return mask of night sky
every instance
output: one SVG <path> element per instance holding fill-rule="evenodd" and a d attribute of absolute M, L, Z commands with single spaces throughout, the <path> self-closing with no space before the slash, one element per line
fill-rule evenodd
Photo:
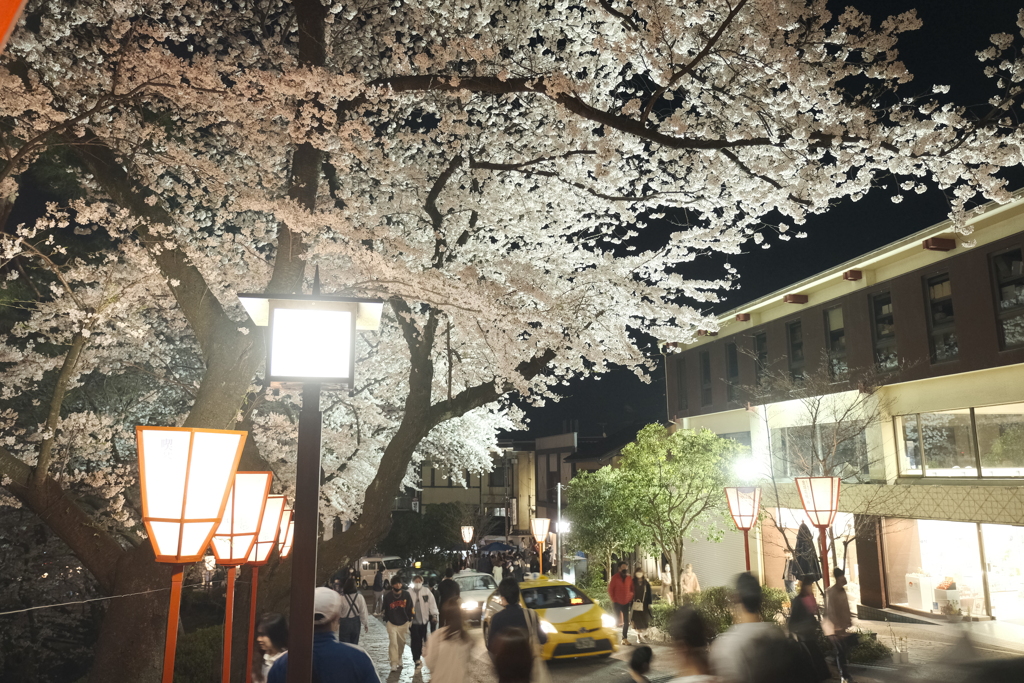
<path fill-rule="evenodd" d="M 771 249 L 754 248 L 727 260 L 741 273 L 737 288 L 724 294 L 725 300 L 710 312 L 726 311 L 946 219 L 949 209 L 945 196 L 936 189 L 923 194 L 906 196 L 902 203 L 894 205 L 885 189 L 879 189 L 858 202 L 847 202 L 824 215 L 807 221 L 807 239 L 782 242 L 773 239 Z M 875 26 L 885 17 L 916 8 L 923 23 L 921 30 L 901 35 L 898 45 L 901 58 L 915 78 L 906 91 L 908 95 L 930 92 L 932 84 L 951 85 L 948 98 L 957 104 L 981 107 L 994 92 L 994 83 L 985 77 L 975 53 L 988 47 L 990 34 L 1001 32 L 1017 35 L 1016 16 L 1024 1 L 984 0 L 969 2 L 946 0 L 849 0 L 828 3 L 836 14 L 851 5 L 871 15 Z M 566 389 L 563 400 L 538 409 L 528 409 L 529 433 L 515 433 L 516 438 L 533 438 L 559 433 L 576 421 L 581 435 L 592 436 L 615 432 L 632 423 L 666 420 L 665 379 L 660 368 L 651 384 L 644 384 L 629 370 L 616 370 L 602 377 L 578 380 Z M 694 278 L 720 276 L 725 257 L 713 256 L 693 264 L 686 274 Z M 1008 174 L 1011 190 L 1024 186 L 1024 172 Z M 652 347 L 652 357 L 661 358 Z"/>

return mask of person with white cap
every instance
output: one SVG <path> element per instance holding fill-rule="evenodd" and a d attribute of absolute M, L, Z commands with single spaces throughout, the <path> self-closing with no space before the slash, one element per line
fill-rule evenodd
<path fill-rule="evenodd" d="M 314 601 L 313 680 L 323 683 L 381 683 L 369 654 L 360 647 L 338 641 L 334 631 L 338 626 L 342 610 L 342 597 L 331 588 L 319 587 L 315 590 Z M 267 683 L 286 683 L 288 660 L 287 652 L 274 663 L 267 676 Z"/>

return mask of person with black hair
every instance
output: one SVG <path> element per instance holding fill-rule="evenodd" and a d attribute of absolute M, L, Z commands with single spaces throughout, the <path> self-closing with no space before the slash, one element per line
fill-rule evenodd
<path fill-rule="evenodd" d="M 385 581 L 381 564 L 379 564 L 373 580 L 372 588 L 374 595 L 374 607 L 373 612 L 375 616 L 380 615 L 383 609 L 383 597 L 385 589 Z"/>
<path fill-rule="evenodd" d="M 629 644 L 627 637 L 630 621 L 630 613 L 634 596 L 632 579 L 629 575 L 627 562 L 619 562 L 618 571 L 609 582 L 607 592 L 613 604 L 614 613 L 622 627 L 621 644 L 625 645 Z"/>
<path fill-rule="evenodd" d="M 402 660 L 416 606 L 408 591 L 403 590 L 403 581 L 398 575 L 392 578 L 392 590 L 384 597 L 383 614 L 389 640 L 389 658 L 392 671 L 398 671 L 402 666 Z"/>
<path fill-rule="evenodd" d="M 805 661 L 813 672 L 813 681 L 823 681 L 829 678 L 831 674 L 818 643 L 823 637 L 819 619 L 819 607 L 813 592 L 813 577 L 803 576 L 799 585 L 798 592 L 791 602 L 791 611 L 788 623 L 790 634 L 795 637 L 802 647 Z"/>
<path fill-rule="evenodd" d="M 531 636 L 527 630 L 522 628 L 506 628 L 498 635 L 492 638 L 489 643 L 498 683 L 532 683 L 535 654 Z M 508 580 L 503 578 L 503 583 Z"/>
<path fill-rule="evenodd" d="M 653 590 L 645 575 L 642 567 L 637 567 L 633 580 L 633 591 L 634 595 L 631 612 L 632 623 L 637 635 L 637 642 L 642 644 L 651 621 L 651 607 L 653 600 Z"/>
<path fill-rule="evenodd" d="M 848 664 L 848 651 L 851 645 L 855 645 L 858 638 L 857 633 L 847 633 L 852 626 L 852 618 L 848 595 L 845 587 L 847 583 L 844 570 L 836 566 L 833 571 L 834 585 L 826 590 L 826 618 L 831 628 L 829 636 L 835 651 L 837 667 L 842 681 L 849 683 L 853 683 Z"/>
<path fill-rule="evenodd" d="M 708 650 L 712 637 L 711 629 L 697 611 L 691 606 L 687 605 L 676 611 L 669 625 L 669 632 L 676 652 L 680 676 L 671 683 L 713 683 L 720 680 L 710 674 L 709 654 Z"/>
<path fill-rule="evenodd" d="M 342 602 L 342 611 L 339 622 L 338 638 L 340 642 L 358 645 L 361 626 L 368 634 L 368 613 L 365 599 L 359 591 L 355 577 L 350 576 L 345 582 L 341 592 Z"/>
<path fill-rule="evenodd" d="M 522 629 L 533 636 L 541 645 L 547 642 L 547 637 L 540 627 L 540 619 L 534 610 L 523 607 L 520 603 L 520 590 L 518 584 L 513 578 L 509 577 L 502 580 L 498 587 L 498 591 L 501 601 L 505 608 L 493 615 L 488 626 L 487 639 L 487 648 L 493 655 L 498 636 L 503 632 L 510 629 Z"/>
<path fill-rule="evenodd" d="M 439 605 L 443 605 L 453 598 L 458 599 L 461 595 L 461 589 L 458 582 L 453 579 L 454 573 L 453 567 L 448 567 L 445 572 L 445 578 L 440 582 L 437 601 Z M 439 627 L 445 626 L 445 615 L 442 609 L 439 618 Z"/>
<path fill-rule="evenodd" d="M 733 600 L 733 625 L 715 640 L 710 650 L 711 671 L 725 683 L 795 683 L 801 679 L 794 674 L 794 662 L 789 640 L 778 625 L 761 621 L 760 612 L 763 598 L 761 586 L 757 578 L 748 571 L 737 576 Z"/>
<path fill-rule="evenodd" d="M 648 646 L 644 645 L 637 648 L 631 654 L 628 671 L 631 678 L 635 683 L 651 683 L 647 677 L 651 667 L 651 662 L 653 658 L 653 650 Z"/>
<path fill-rule="evenodd" d="M 256 641 L 263 653 L 263 664 L 259 674 L 261 683 L 266 680 L 268 672 L 276 660 L 287 651 L 288 639 L 288 628 L 286 619 L 283 615 L 275 613 L 268 613 L 261 618 L 256 629 L 257 636 Z"/>

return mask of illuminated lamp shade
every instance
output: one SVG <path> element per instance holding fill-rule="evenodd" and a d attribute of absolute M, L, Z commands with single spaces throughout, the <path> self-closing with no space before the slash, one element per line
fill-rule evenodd
<path fill-rule="evenodd" d="M 238 431 L 137 426 L 136 430 L 144 523 L 150 538 L 157 561 L 180 564 L 196 562 L 202 558 L 225 510 L 232 482 L 248 432 Z"/>
<path fill-rule="evenodd" d="M 752 487 L 725 487 L 726 496 L 732 518 L 737 528 L 742 531 L 749 531 L 756 523 L 760 508 L 761 488 Z"/>
<path fill-rule="evenodd" d="M 285 509 L 282 518 L 278 536 L 278 551 L 281 559 L 287 558 L 291 551 L 294 528 L 294 519 L 293 521 L 294 511 L 291 509 Z"/>
<path fill-rule="evenodd" d="M 285 495 L 268 495 L 264 514 L 256 540 L 247 560 L 247 565 L 262 566 L 267 564 L 278 539 L 281 521 L 286 503 Z"/>
<path fill-rule="evenodd" d="M 359 330 L 375 330 L 379 328 L 383 304 L 378 300 L 355 299 L 328 296 L 282 295 L 271 298 L 258 294 L 240 294 L 239 299 L 256 326 L 269 326 L 268 373 L 271 382 L 298 382 L 317 381 L 325 383 L 352 384 L 355 353 L 355 333 Z"/>
<path fill-rule="evenodd" d="M 534 518 L 531 523 L 531 527 L 534 538 L 539 543 L 543 542 L 547 536 L 550 524 L 550 518 Z"/>
<path fill-rule="evenodd" d="M 831 526 L 838 511 L 841 481 L 839 477 L 796 477 L 794 481 L 798 489 L 803 507 L 813 525 L 820 528 Z"/>
<path fill-rule="evenodd" d="M 461 526 L 461 537 L 464 543 L 468 544 L 472 541 L 474 532 L 474 526 Z"/>
<path fill-rule="evenodd" d="M 272 472 L 237 472 L 223 515 L 211 543 L 218 564 L 226 566 L 238 566 L 245 563 L 255 543 L 260 528 L 271 483 Z"/>

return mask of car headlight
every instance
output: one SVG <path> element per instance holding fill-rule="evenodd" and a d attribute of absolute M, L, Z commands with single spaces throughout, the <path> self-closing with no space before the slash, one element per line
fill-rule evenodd
<path fill-rule="evenodd" d="M 474 610 L 479 607 L 479 603 L 473 600 L 469 600 L 463 602 L 461 606 L 463 610 Z"/>
<path fill-rule="evenodd" d="M 540 625 L 541 629 L 544 633 L 553 634 L 557 634 L 558 632 L 557 628 L 547 620 L 540 620 Z"/>
<path fill-rule="evenodd" d="M 603 627 L 607 628 L 612 629 L 616 628 L 617 624 L 616 618 L 609 614 L 603 613 L 601 616 L 601 622 Z"/>

